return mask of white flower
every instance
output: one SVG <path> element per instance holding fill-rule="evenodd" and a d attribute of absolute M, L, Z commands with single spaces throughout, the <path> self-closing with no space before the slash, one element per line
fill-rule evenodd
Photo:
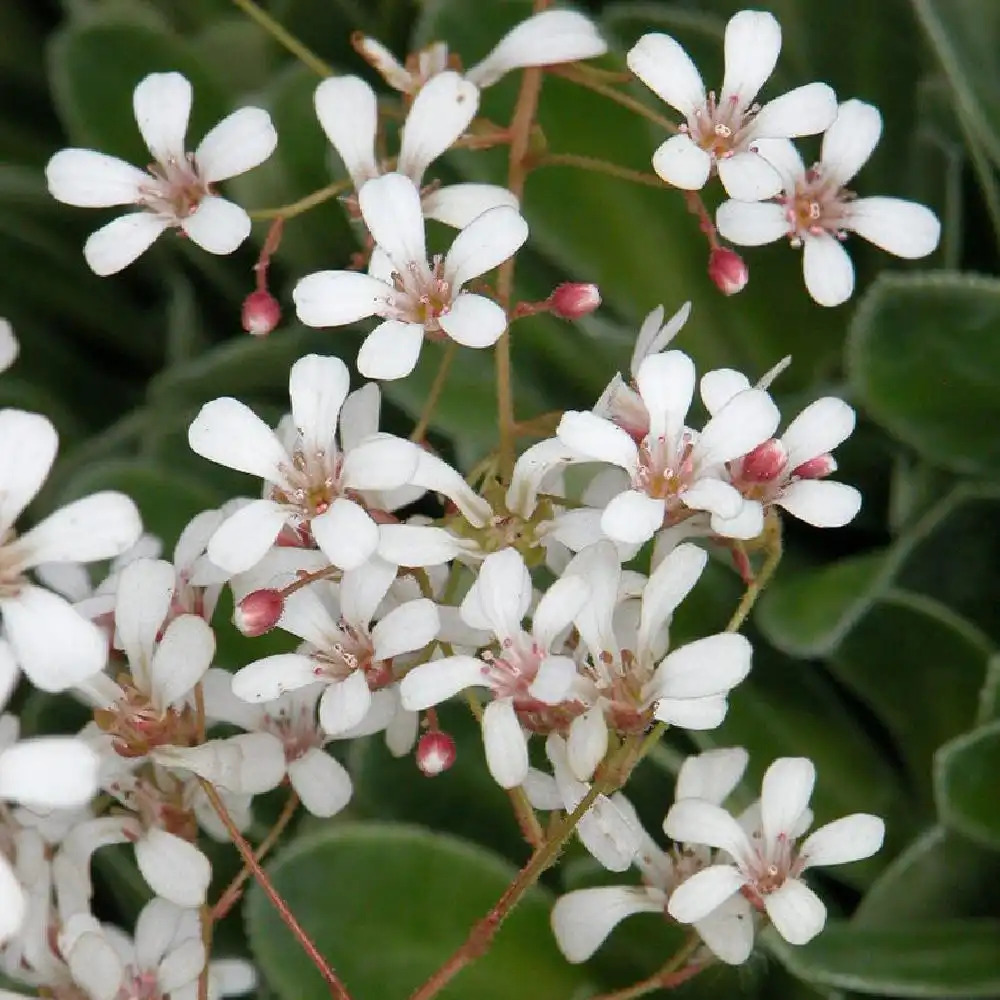
<path fill-rule="evenodd" d="M 19 346 L 11 325 L 8 321 L 0 318 L 0 373 L 7 370 L 15 361 L 19 352 Z"/>
<path fill-rule="evenodd" d="M 664 830 L 675 840 L 714 847 L 729 854 L 725 863 L 712 864 L 689 878 L 676 889 L 668 903 L 668 912 L 681 923 L 696 922 L 739 893 L 757 909 L 765 911 L 779 933 L 791 944 L 804 945 L 822 930 L 826 917 L 825 905 L 800 877 L 808 867 L 841 864 L 866 858 L 880 849 L 884 836 L 884 822 L 876 816 L 859 813 L 837 820 L 813 832 L 797 849 L 795 843 L 811 822 L 808 804 L 815 781 L 815 767 L 806 758 L 783 758 L 775 761 L 764 774 L 760 807 L 760 826 L 750 833 L 719 805 L 694 798 L 676 802 L 665 819 Z"/>
<path fill-rule="evenodd" d="M 264 479 L 264 498 L 247 503 L 224 521 L 207 543 L 210 561 L 234 574 L 251 568 L 269 549 L 285 525 L 309 531 L 334 565 L 347 569 L 361 565 L 377 550 L 380 530 L 363 505 L 354 499 L 359 491 L 395 489 L 412 480 L 419 462 L 419 449 L 411 443 L 384 433 L 357 437 L 343 411 L 349 387 L 348 367 L 338 358 L 308 355 L 293 364 L 288 382 L 295 439 L 287 446 L 271 428 L 244 404 L 228 396 L 206 403 L 190 427 L 188 437 L 191 448 L 204 458 Z"/>
<path fill-rule="evenodd" d="M 447 336 L 466 347 L 483 348 L 493 345 L 507 327 L 506 312 L 492 299 L 462 290 L 464 285 L 510 258 L 528 238 L 527 224 L 514 208 L 501 206 L 485 211 L 459 232 L 446 256 L 428 262 L 420 195 L 410 178 L 394 172 L 366 182 L 358 194 L 361 213 L 376 244 L 368 275 L 350 271 L 323 271 L 304 277 L 293 290 L 299 319 L 308 326 L 342 326 L 374 315 L 384 319 L 363 342 L 357 361 L 358 371 L 369 378 L 394 379 L 408 375 L 415 368 L 425 335 L 439 340 Z"/>
<path fill-rule="evenodd" d="M 57 448 L 57 433 L 48 419 L 40 415 L 9 409 L 0 411 L 0 615 L 14 658 L 35 686 L 47 691 L 62 690 L 101 670 L 107 659 L 106 637 L 98 627 L 78 614 L 63 597 L 31 583 L 25 574 L 34 567 L 46 562 L 90 562 L 116 556 L 130 547 L 141 534 L 140 516 L 133 502 L 121 493 L 102 492 L 77 500 L 54 512 L 19 538 L 14 532 L 15 521 L 41 488 L 54 460 Z"/>
<path fill-rule="evenodd" d="M 186 152 L 185 141 L 193 94 L 189 81 L 178 73 L 152 73 L 138 83 L 132 99 L 137 124 L 154 162 L 145 170 L 93 150 L 67 149 L 56 153 L 45 167 L 49 190 L 56 199 L 80 207 L 137 206 L 140 210 L 121 216 L 89 236 L 84 249 L 85 258 L 97 275 L 115 274 L 139 257 L 166 228 L 177 228 L 211 254 L 231 254 L 249 235 L 252 222 L 243 208 L 213 193 L 214 184 L 252 169 L 271 156 L 278 138 L 267 112 L 257 108 L 243 108 L 229 115 L 204 137 L 194 153 Z"/>
<path fill-rule="evenodd" d="M 820 161 L 807 170 L 793 144 L 782 140 L 758 140 L 758 151 L 781 175 L 783 192 L 775 201 L 759 203 L 725 202 L 717 210 L 716 221 L 720 234 L 737 245 L 758 246 L 789 236 L 792 247 L 803 247 L 803 269 L 806 286 L 813 299 L 823 306 L 836 306 L 851 297 L 855 281 L 853 264 L 841 243 L 851 231 L 899 258 L 915 259 L 927 256 L 939 245 L 940 223 L 933 211 L 914 202 L 888 197 L 857 198 L 845 187 L 871 156 L 881 135 L 882 120 L 877 108 L 856 99 L 841 103 L 838 115 L 823 137 Z"/>
<path fill-rule="evenodd" d="M 627 64 L 634 74 L 664 101 L 686 117 L 677 134 L 664 142 L 653 156 L 653 168 L 663 180 L 686 191 L 702 188 L 715 168 L 730 197 L 751 200 L 773 196 L 780 188 L 780 177 L 754 151 L 753 144 L 762 137 L 788 138 L 819 133 L 829 126 L 836 114 L 836 96 L 830 87 L 819 82 L 801 86 L 760 107 L 753 102 L 775 66 L 781 46 L 781 29 L 775 18 L 768 12 L 745 10 L 734 15 L 727 24 L 725 36 L 725 73 L 721 93 L 706 92 L 702 77 L 681 45 L 668 35 L 645 34 L 627 54 Z"/>
<path fill-rule="evenodd" d="M 59 934 L 58 943 L 74 982 L 89 1000 L 115 1000 L 122 997 L 169 997 L 173 1000 L 197 1000 L 198 980 L 207 959 L 198 914 L 195 910 L 180 908 L 163 898 L 153 898 L 137 917 L 134 941 L 115 927 L 101 924 L 88 913 L 73 914 L 65 923 Z M 211 999 L 247 993 L 256 986 L 256 976 L 251 965 L 239 958 L 210 962 L 208 977 L 208 995 Z"/>
<path fill-rule="evenodd" d="M 490 86 L 512 70 L 534 66 L 548 66 L 601 56 L 607 51 L 607 46 L 590 20 L 577 12 L 566 10 L 547 10 L 531 16 L 511 29 L 483 60 L 467 71 L 466 78 L 480 88 Z M 392 87 L 406 94 L 415 94 L 439 73 L 444 72 L 450 61 L 447 44 L 437 42 L 411 58 L 405 67 L 398 62 L 389 50 L 372 38 L 363 36 L 355 43 L 359 51 Z"/>
<path fill-rule="evenodd" d="M 781 417 L 767 393 L 751 388 L 734 396 L 698 433 L 684 424 L 694 394 L 695 372 L 691 359 L 678 350 L 648 356 L 639 367 L 636 377 L 637 392 L 649 416 L 649 432 L 638 442 L 618 425 L 591 412 L 571 411 L 564 414 L 557 429 L 557 437 L 579 456 L 618 466 L 628 475 L 628 486 L 608 503 L 601 518 L 601 528 L 610 539 L 625 543 L 641 544 L 653 537 L 660 528 L 685 519 L 693 511 L 707 511 L 713 518 L 713 530 L 720 531 L 714 519 L 732 519 L 741 513 L 745 500 L 725 479 L 724 463 L 744 454 L 771 436 Z"/>
<path fill-rule="evenodd" d="M 594 953 L 623 919 L 640 912 L 666 913 L 668 899 L 679 884 L 711 862 L 711 851 L 691 845 L 679 845 L 666 852 L 642 829 L 631 805 L 622 795 L 616 795 L 611 800 L 623 814 L 630 816 L 638 831 L 639 845 L 633 861 L 642 874 L 642 886 L 604 886 L 573 891 L 558 899 L 551 914 L 552 928 L 561 951 L 572 963 L 584 962 Z M 713 750 L 687 759 L 679 772 L 675 793 L 676 802 L 693 797 L 720 805 L 739 782 L 747 764 L 747 753 L 740 748 Z M 715 956 L 730 964 L 740 964 L 748 958 L 752 949 L 754 926 L 752 910 L 746 900 L 737 895 L 693 925 Z"/>
<path fill-rule="evenodd" d="M 404 602 L 381 616 L 377 624 L 371 625 L 396 575 L 396 567 L 376 557 L 357 569 L 345 571 L 339 586 L 322 580 L 289 594 L 278 626 L 306 641 L 297 653 L 272 655 L 251 663 L 234 675 L 231 688 L 237 697 L 252 703 L 270 702 L 287 692 L 320 682 L 326 686 L 319 703 L 319 722 L 328 735 L 341 735 L 362 725 L 372 711 L 382 717 L 382 708 L 372 695 L 395 685 L 393 659 L 422 648 L 435 638 L 441 625 L 436 605 L 426 597 Z"/>
<path fill-rule="evenodd" d="M 461 604 L 461 618 L 472 628 L 489 630 L 499 643 L 498 653 L 485 652 L 479 657 L 457 654 L 414 667 L 399 684 L 403 707 L 412 710 L 426 709 L 471 686 L 489 687 L 494 697 L 484 710 L 482 724 L 487 763 L 493 777 L 504 789 L 521 785 L 528 770 L 527 738 L 517 713 L 544 714 L 548 708 L 559 705 L 570 695 L 577 667 L 570 657 L 552 652 L 558 636 L 570 623 L 588 597 L 588 586 L 580 576 L 557 580 L 539 602 L 533 614 L 530 634 L 521 627 L 532 599 L 531 579 L 521 554 L 508 547 L 485 558 L 478 577 Z"/>
<path fill-rule="evenodd" d="M 479 90 L 452 70 L 434 75 L 416 95 L 402 128 L 396 170 L 410 179 L 419 190 L 422 186 L 424 175 L 430 164 L 452 146 L 466 130 L 478 110 Z M 378 112 L 376 95 L 369 85 L 356 76 L 328 77 L 318 86 L 314 96 L 315 109 L 322 128 L 340 156 L 356 189 L 383 173 L 376 155 Z M 502 205 L 518 209 L 518 199 L 505 188 L 493 184 L 465 183 L 439 187 L 431 186 L 420 193 L 424 217 L 461 229 L 486 210 Z"/>

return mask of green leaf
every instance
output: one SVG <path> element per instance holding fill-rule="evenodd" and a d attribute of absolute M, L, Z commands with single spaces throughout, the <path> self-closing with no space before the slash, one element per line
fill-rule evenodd
<path fill-rule="evenodd" d="M 937 274 L 881 277 L 863 299 L 852 322 L 846 359 L 853 387 L 873 417 L 886 429 L 923 456 L 947 468 L 974 475 L 1000 475 L 1000 439 L 993 431 L 1000 418 L 1000 280 L 943 273 Z"/>
<path fill-rule="evenodd" d="M 935 759 L 935 791 L 942 822 L 967 837 L 992 849 L 1000 849 L 1000 797 L 998 793 L 998 776 L 1000 772 L 1000 720 L 957 738 L 940 749 Z"/>
<path fill-rule="evenodd" d="M 1000 921 L 986 920 L 923 922 L 879 928 L 832 921 L 812 943 L 799 949 L 781 941 L 773 931 L 768 933 L 768 945 L 790 972 L 811 983 L 851 990 L 871 995 L 907 998 L 994 998 L 1000 994 Z"/>
<path fill-rule="evenodd" d="M 491 853 L 461 840 L 413 827 L 347 823 L 330 827 L 295 842 L 268 869 L 276 888 L 356 1000 L 382 1000 L 409 995 L 462 944 L 474 923 L 484 917 L 516 874 L 516 869 Z M 552 899 L 543 889 L 533 888 L 504 923 L 488 953 L 465 970 L 439 995 L 446 1000 L 551 1000 L 572 995 L 587 982 L 580 969 L 568 965 L 557 951 L 547 920 Z M 257 886 L 248 895 L 246 918 L 251 948 L 268 982 L 284 1000 L 327 1000 L 330 991 Z"/>
<path fill-rule="evenodd" d="M 966 117 L 996 163 L 1000 165 L 1000 66 L 995 57 L 1000 44 L 1000 8 L 991 0 L 910 0 L 936 56 L 951 85 L 961 114 Z"/>

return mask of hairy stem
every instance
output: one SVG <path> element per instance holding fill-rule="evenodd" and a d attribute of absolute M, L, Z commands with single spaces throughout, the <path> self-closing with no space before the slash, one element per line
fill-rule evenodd
<path fill-rule="evenodd" d="M 350 995 L 342 982 L 321 954 L 259 864 L 250 845 L 241 834 L 215 787 L 203 778 L 199 777 L 199 782 L 209 801 L 227 830 L 243 859 L 245 865 L 250 870 L 286 925 L 298 941 L 329 987 L 330 995 L 335 1000 L 351 1000 Z"/>
<path fill-rule="evenodd" d="M 652 122 L 670 134 L 677 133 L 678 128 L 675 123 L 663 117 L 632 96 L 595 78 L 590 70 L 570 64 L 565 66 L 552 67 L 551 72 L 600 95 L 626 108 L 636 114 Z"/>
<path fill-rule="evenodd" d="M 697 935 L 692 935 L 682 948 L 659 970 L 651 976 L 622 989 L 597 996 L 592 1000 L 634 1000 L 657 990 L 667 990 L 675 988 L 693 978 L 706 968 L 707 964 L 687 964 L 690 957 L 699 947 L 701 943 Z"/>
<path fill-rule="evenodd" d="M 656 175 L 637 171 L 597 158 L 574 154 L 556 154 L 544 154 L 534 162 L 533 167 L 568 166 L 603 174 L 645 186 L 663 189 L 668 186 Z"/>
<path fill-rule="evenodd" d="M 450 369 L 460 345 L 455 341 L 449 341 L 444 351 L 436 374 L 418 422 L 410 436 L 410 440 L 418 443 L 423 440 L 446 383 Z"/>
<path fill-rule="evenodd" d="M 747 619 L 760 595 L 773 576 L 779 565 L 783 553 L 781 520 L 779 516 L 770 514 L 765 524 L 764 534 L 766 555 L 761 568 L 750 583 L 726 628 L 726 632 L 736 632 Z"/>
<path fill-rule="evenodd" d="M 292 203 L 274 208 L 257 210 L 250 213 L 251 218 L 255 220 L 264 220 L 277 219 L 288 220 L 309 210 L 350 188 L 353 182 L 349 179 L 345 179 L 330 184 Z"/>
<path fill-rule="evenodd" d="M 234 4 L 263 29 L 269 35 L 307 67 L 321 77 L 328 77 L 334 74 L 332 68 L 322 60 L 252 0 L 233 0 Z"/>

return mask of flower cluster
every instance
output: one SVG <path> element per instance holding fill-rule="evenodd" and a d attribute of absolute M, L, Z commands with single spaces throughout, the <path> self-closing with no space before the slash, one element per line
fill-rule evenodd
<path fill-rule="evenodd" d="M 457 752 L 435 709 L 461 693 L 481 720 L 485 758 L 494 781 L 528 812 L 557 811 L 607 870 L 640 869 L 642 886 L 587 888 L 561 898 L 551 916 L 557 941 L 571 962 L 587 959 L 622 918 L 646 910 L 694 927 L 708 950 L 690 961 L 744 962 L 765 919 L 795 945 L 820 932 L 826 910 L 802 877 L 807 868 L 865 858 L 881 846 L 882 820 L 859 814 L 821 828 L 795 847 L 811 821 L 812 763 L 800 757 L 777 760 L 766 772 L 760 801 L 734 820 L 720 805 L 741 781 L 748 755 L 739 749 L 709 751 L 685 763 L 663 828 L 674 844 L 663 850 L 644 830 L 622 789 L 651 740 L 665 729 L 716 730 L 752 664 L 752 644 L 733 627 L 681 643 L 670 633 L 674 613 L 699 583 L 713 551 L 729 554 L 748 583 L 756 551 L 772 553 L 783 513 L 824 529 L 848 524 L 862 504 L 857 489 L 833 480 L 835 450 L 854 430 L 854 410 L 836 396 L 819 397 L 785 424 L 770 390 L 788 358 L 755 380 L 726 367 L 698 374 L 692 357 L 672 345 L 692 311 L 687 303 L 667 323 L 659 306 L 641 324 L 627 377 L 616 373 L 591 408 L 564 412 L 518 456 L 510 418 L 502 414 L 499 452 L 466 477 L 423 439 L 430 408 L 410 439 L 382 429 L 379 385 L 352 385 L 350 367 L 333 353 L 301 356 L 288 372 L 288 412 L 274 426 L 235 397 L 208 400 L 187 428 L 196 455 L 247 476 L 246 494 L 192 519 L 167 560 L 127 497 L 110 491 L 74 500 L 22 532 L 15 527 L 54 463 L 57 432 L 43 415 L 0 410 L 0 702 L 6 704 L 21 674 L 43 692 L 69 691 L 94 713 L 79 735 L 18 740 L 17 718 L 0 715 L 0 893 L 0 967 L 14 979 L 56 997 L 211 996 L 249 991 L 256 977 L 244 962 L 210 962 L 197 919 L 210 920 L 211 867 L 200 837 L 241 842 L 257 796 L 285 785 L 291 802 L 326 820 L 349 805 L 353 780 L 329 744 L 379 735 L 426 776 L 447 772 Z M 515 185 L 437 184 L 430 167 L 447 149 L 475 145 L 480 91 L 513 70 L 601 57 L 607 47 L 589 19 L 570 11 L 544 11 L 521 23 L 469 71 L 440 44 L 401 64 L 373 38 L 355 38 L 356 47 L 406 100 L 396 157 L 382 159 L 376 94 L 360 77 L 328 77 L 315 90 L 315 111 L 354 188 L 343 200 L 365 248 L 351 266 L 301 276 L 290 293 L 301 322 L 326 329 L 377 318 L 354 360 L 363 379 L 392 381 L 412 374 L 425 343 L 444 342 L 441 378 L 459 348 L 505 350 L 513 322 L 541 311 L 578 319 L 601 304 L 594 285 L 561 286 L 541 302 L 512 302 L 511 262 L 530 235 Z M 652 160 L 666 183 L 694 193 L 716 173 L 730 198 L 717 211 L 718 232 L 743 246 L 788 236 L 803 247 L 806 282 L 816 301 L 832 306 L 851 294 L 854 273 L 839 241 L 850 230 L 903 257 L 928 254 L 938 242 L 938 220 L 925 208 L 888 198 L 854 198 L 844 188 L 876 146 L 881 123 L 876 110 L 812 82 L 760 107 L 753 102 L 777 61 L 781 35 L 772 15 L 744 10 L 726 28 L 726 75 L 717 98 L 674 39 L 646 34 L 627 55 L 630 70 L 686 118 Z M 278 141 L 268 113 L 255 107 L 235 111 L 186 152 L 191 86 L 179 73 L 153 73 L 135 87 L 134 116 L 154 162 L 144 170 L 89 149 L 57 152 L 46 169 L 52 195 L 80 207 L 133 206 L 88 239 L 85 260 L 102 276 L 121 270 L 170 228 L 212 253 L 232 253 L 251 233 L 251 217 L 214 186 L 265 161 Z M 130 940 L 93 916 L 92 857 L 110 844 L 128 844 L 152 898 Z M 283 632 L 287 651 L 216 666 L 216 608 L 224 587 L 233 593 L 235 626 L 248 637 Z M 259 336 L 276 327 L 279 308 L 263 282 L 281 227 L 266 238 L 245 328 Z M 746 271 L 714 247 L 716 282 L 729 293 L 745 285 Z M 789 139 L 824 132 L 822 162 L 806 171 Z M 428 249 L 428 219 L 458 230 L 444 254 Z M 18 343 L 0 322 L 0 371 L 15 360 Z M 85 565 L 110 560 L 96 586 Z"/>

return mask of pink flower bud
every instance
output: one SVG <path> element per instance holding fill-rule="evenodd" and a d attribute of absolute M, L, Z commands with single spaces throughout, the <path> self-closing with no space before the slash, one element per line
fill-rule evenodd
<path fill-rule="evenodd" d="M 831 454 L 824 454 L 808 460 L 793 470 L 793 475 L 801 479 L 819 479 L 830 475 L 836 468 L 836 462 Z"/>
<path fill-rule="evenodd" d="M 708 269 L 709 276 L 718 289 L 725 295 L 731 295 L 741 292 L 748 282 L 749 274 L 748 266 L 740 255 L 728 248 L 717 247 L 711 251 L 709 258 Z"/>
<path fill-rule="evenodd" d="M 756 447 L 743 458 L 742 465 L 742 479 L 754 482 L 769 482 L 781 474 L 785 467 L 787 460 L 787 454 L 781 442 L 772 438 Z"/>
<path fill-rule="evenodd" d="M 276 328 L 281 318 L 281 312 L 279 302 L 265 289 L 258 289 L 247 296 L 242 305 L 241 315 L 243 328 L 247 332 L 255 336 L 265 336 Z"/>
<path fill-rule="evenodd" d="M 416 751 L 416 762 L 419 769 L 425 776 L 434 777 L 449 769 L 454 764 L 456 757 L 456 746 L 454 740 L 448 733 L 438 730 L 425 732 L 418 741 Z"/>
<path fill-rule="evenodd" d="M 234 611 L 233 624 L 244 636 L 255 637 L 265 634 L 275 626 L 283 611 L 284 598 L 278 590 L 268 588 L 252 591 L 238 603 Z"/>
<path fill-rule="evenodd" d="M 601 304 L 601 295 L 598 287 L 594 284 L 580 283 L 564 283 L 556 287 L 549 300 L 551 310 L 555 315 L 567 320 L 575 320 L 594 312 Z"/>

